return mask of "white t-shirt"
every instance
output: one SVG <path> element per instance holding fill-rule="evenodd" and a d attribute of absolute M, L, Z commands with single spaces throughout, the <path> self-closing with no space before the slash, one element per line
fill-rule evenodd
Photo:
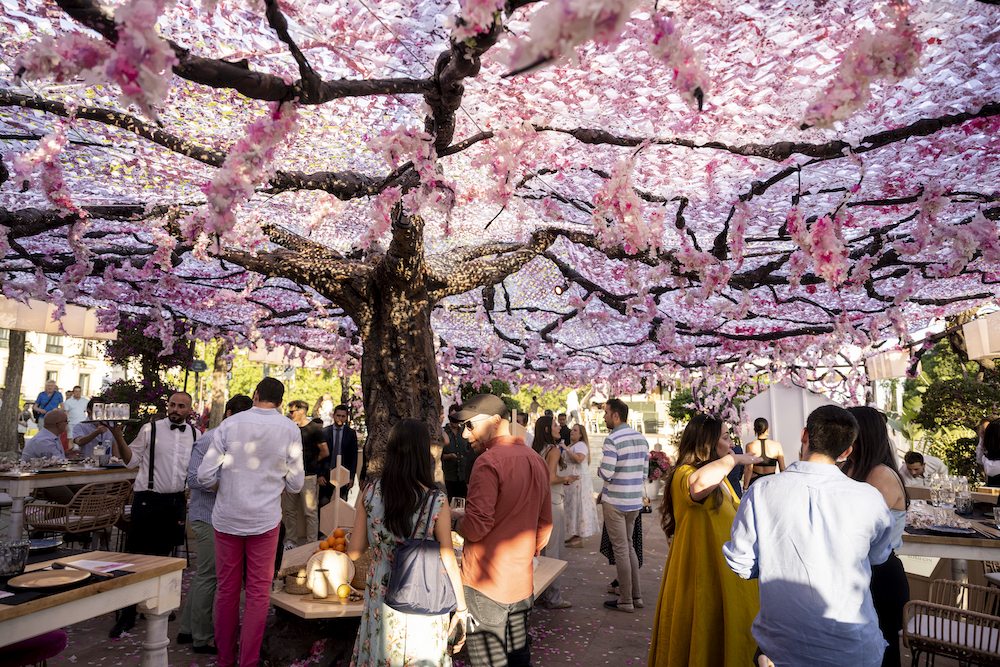
<path fill-rule="evenodd" d="M 87 419 L 86 408 L 89 400 L 82 397 L 78 399 L 68 398 L 64 400 L 63 405 L 64 409 L 67 413 L 68 420 L 71 427 Z"/>

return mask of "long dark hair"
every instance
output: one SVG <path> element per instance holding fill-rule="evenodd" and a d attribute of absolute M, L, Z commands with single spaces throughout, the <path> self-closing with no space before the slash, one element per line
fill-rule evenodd
<path fill-rule="evenodd" d="M 1000 419 L 993 419 L 985 429 L 983 437 L 983 448 L 985 457 L 993 461 L 1000 460 Z"/>
<path fill-rule="evenodd" d="M 718 459 L 717 446 L 723 432 L 723 422 L 711 416 L 697 415 L 692 418 L 683 431 L 678 447 L 678 459 L 667 475 L 663 497 L 660 508 L 660 516 L 661 526 L 668 537 L 672 536 L 676 527 L 674 517 L 671 489 L 673 478 L 679 468 L 684 465 L 690 465 L 699 468 L 708 463 Z M 718 508 L 723 498 L 722 489 L 718 486 L 711 494 Z"/>
<path fill-rule="evenodd" d="M 534 437 L 532 445 L 534 450 L 541 454 L 546 445 L 556 445 L 555 440 L 551 432 L 554 419 L 550 416 L 542 416 L 536 420 L 535 424 Z"/>
<path fill-rule="evenodd" d="M 859 426 L 858 434 L 853 444 L 854 448 L 851 457 L 844 464 L 842 469 L 845 474 L 856 481 L 865 482 L 873 470 L 879 465 L 886 465 L 896 476 L 904 493 L 906 507 L 909 507 L 909 497 L 893 456 L 885 419 L 882 413 L 873 408 L 864 406 L 846 408 L 848 412 L 853 415 Z"/>
<path fill-rule="evenodd" d="M 381 478 L 381 488 L 385 511 L 385 524 L 392 533 L 399 537 L 408 538 L 413 530 L 412 517 L 425 497 L 425 489 L 435 487 L 433 476 L 433 461 L 430 451 L 430 435 L 427 426 L 421 421 L 414 419 L 403 419 L 393 426 L 388 436 L 384 466 Z"/>

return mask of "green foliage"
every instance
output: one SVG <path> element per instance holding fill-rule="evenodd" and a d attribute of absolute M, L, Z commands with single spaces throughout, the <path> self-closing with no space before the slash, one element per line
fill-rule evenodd
<path fill-rule="evenodd" d="M 940 426 L 949 425 L 961 425 L 974 430 L 982 418 L 1000 411 L 1000 387 L 980 382 L 973 378 L 953 377 L 955 378 L 936 380 L 928 387 L 923 397 L 923 405 L 915 421 L 925 429 L 932 431 Z"/>
<path fill-rule="evenodd" d="M 514 399 L 519 405 L 519 412 L 529 412 L 533 397 L 537 396 L 542 412 L 548 409 L 557 415 L 566 409 L 566 397 L 573 388 L 566 388 L 556 391 L 546 391 L 531 385 L 522 385 Z M 581 401 L 590 388 L 589 385 L 577 388 L 578 397 Z"/>
<path fill-rule="evenodd" d="M 692 407 L 694 399 L 690 388 L 681 388 L 674 392 L 670 402 L 668 413 L 672 420 L 682 423 L 691 419 L 698 412 Z"/>
<path fill-rule="evenodd" d="M 947 430 L 939 437 L 929 440 L 927 444 L 927 453 L 942 459 L 946 464 L 950 474 L 965 476 L 974 487 L 982 486 L 985 482 L 981 466 L 976 463 L 975 452 L 978 442 L 978 437 L 974 436 L 961 435 L 955 430 Z"/>
<path fill-rule="evenodd" d="M 511 389 L 509 383 L 498 380 L 493 380 L 487 385 L 476 386 L 472 383 L 465 383 L 461 385 L 459 389 L 462 402 L 464 402 L 473 396 L 481 394 L 492 394 L 500 397 L 512 414 L 516 409 L 517 413 L 526 411 L 515 398 L 511 396 Z"/>

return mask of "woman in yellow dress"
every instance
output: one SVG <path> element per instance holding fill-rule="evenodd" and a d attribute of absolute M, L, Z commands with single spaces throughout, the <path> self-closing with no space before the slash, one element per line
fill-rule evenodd
<path fill-rule="evenodd" d="M 659 667 L 745 667 L 752 664 L 757 646 L 751 634 L 751 625 L 759 610 L 757 580 L 744 581 L 730 570 L 723 557 L 722 546 L 728 541 L 739 500 L 725 476 L 737 465 L 752 465 L 761 459 L 755 455 L 732 453 L 733 444 L 725 424 L 712 417 L 699 415 L 693 417 L 683 432 L 679 446 L 677 464 L 669 474 L 660 514 L 661 524 L 668 538 L 672 537 L 658 600 L 648 665 Z"/>

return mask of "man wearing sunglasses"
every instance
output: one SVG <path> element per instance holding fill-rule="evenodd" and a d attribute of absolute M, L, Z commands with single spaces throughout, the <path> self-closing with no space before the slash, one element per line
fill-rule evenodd
<path fill-rule="evenodd" d="M 470 616 L 474 623 L 468 634 L 467 645 L 473 667 L 496 665 L 530 666 L 530 650 L 527 641 L 528 618 L 533 606 L 532 560 L 547 543 L 552 529 L 552 516 L 548 468 L 544 460 L 518 437 L 511 435 L 509 410 L 499 397 L 483 393 L 467 400 L 462 409 L 448 416 L 451 422 L 461 424 L 464 436 L 476 451 L 482 451 L 474 463 L 464 517 L 455 517 L 455 530 L 466 539 L 463 553 L 462 576 Z"/>

